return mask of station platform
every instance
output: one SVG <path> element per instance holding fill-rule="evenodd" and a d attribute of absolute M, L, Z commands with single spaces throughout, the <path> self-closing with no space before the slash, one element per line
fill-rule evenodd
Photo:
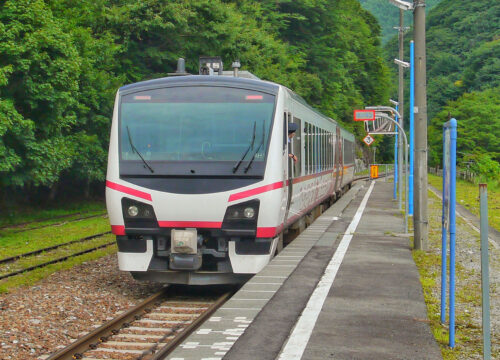
<path fill-rule="evenodd" d="M 392 197 L 392 183 L 381 181 L 367 181 L 358 183 L 332 206 L 319 217 L 260 272 L 251 279 L 204 324 L 166 358 L 171 360 L 218 359 L 258 360 L 327 359 L 349 360 L 362 359 L 442 359 L 441 352 L 431 333 L 418 272 L 412 257 L 408 238 L 404 233 L 403 217 Z"/>

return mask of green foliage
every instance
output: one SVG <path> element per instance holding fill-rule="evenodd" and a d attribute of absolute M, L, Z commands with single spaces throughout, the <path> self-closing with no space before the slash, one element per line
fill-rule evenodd
<path fill-rule="evenodd" d="M 496 87 L 500 85 L 500 23 L 497 21 L 500 15 L 500 2 L 493 0 L 479 0 L 472 2 L 465 0 L 443 0 L 428 13 L 426 24 L 427 85 L 428 118 L 432 119 L 448 101 L 458 99 L 463 93 Z M 386 46 L 387 58 L 391 62 L 397 52 L 397 39 L 393 38 Z M 413 37 L 412 31 L 405 36 L 409 39 Z M 408 44 L 405 44 L 405 54 L 409 53 Z"/>
<path fill-rule="evenodd" d="M 475 154 L 464 157 L 464 161 L 471 162 L 470 168 L 474 173 L 479 175 L 481 181 L 487 181 L 491 179 L 498 179 L 500 176 L 500 163 L 492 159 L 489 154 Z"/>
<path fill-rule="evenodd" d="M 388 98 L 388 71 L 380 56 L 379 27 L 374 17 L 362 8 L 356 0 L 327 1 L 323 0 L 265 0 L 258 2 L 247 0 L 79 0 L 6 0 L 0 6 L 0 187 L 14 189 L 56 188 L 60 182 L 87 184 L 104 181 L 111 114 L 116 90 L 123 84 L 165 76 L 174 71 L 177 58 L 184 57 L 187 61 L 187 71 L 198 73 L 198 55 L 221 55 L 226 65 L 239 58 L 244 68 L 262 78 L 280 83 L 296 91 L 321 110 L 352 128 L 352 109 L 370 103 L 381 103 Z"/>
<path fill-rule="evenodd" d="M 442 153 L 442 124 L 448 120 L 449 115 L 457 119 L 458 122 L 457 155 L 458 160 L 465 156 L 465 161 L 472 156 L 476 159 L 482 159 L 481 161 L 486 162 L 490 158 L 500 163 L 500 119 L 498 115 L 500 111 L 500 87 L 479 92 L 474 92 L 465 94 L 456 101 L 452 101 L 447 105 L 443 109 L 431 122 L 428 133 L 430 147 L 429 164 L 433 166 L 441 163 Z M 477 174 L 487 174 L 482 169 Z M 478 156 L 480 154 L 487 154 L 487 156 Z M 481 165 L 477 170 L 485 168 Z"/>
<path fill-rule="evenodd" d="M 273 29 L 269 28 L 270 31 L 275 31 L 280 38 L 291 45 L 292 49 L 305 57 L 305 70 L 309 73 L 318 75 L 321 84 L 307 93 L 303 87 L 295 88 L 309 103 L 313 104 L 326 114 L 342 122 L 344 126 L 357 132 L 360 137 L 363 131 L 360 125 L 352 123 L 352 110 L 369 104 L 384 103 L 388 99 L 389 79 L 388 70 L 381 57 L 379 36 L 380 28 L 375 18 L 361 7 L 357 1 L 351 0 L 330 1 L 320 0 L 278 1 L 264 0 L 257 6 L 252 1 L 234 1 L 244 11 L 256 17 L 263 15 L 270 24 L 279 24 Z"/>
<path fill-rule="evenodd" d="M 80 63 L 78 53 L 69 36 L 61 28 L 43 1 L 7 1 L 1 6 L 0 21 L 2 28 L 0 35 L 0 66 L 3 70 L 0 83 L 1 111 L 2 127 L 0 131 L 2 138 L 0 153 L 3 165 L 0 180 L 0 185 L 24 185 L 34 175 L 33 183 L 48 185 L 52 184 L 62 171 L 71 165 L 71 159 L 60 162 L 67 154 L 67 149 L 58 147 L 63 144 L 68 130 L 75 122 L 75 99 L 78 89 L 77 77 L 80 72 Z M 37 168 L 38 164 L 43 164 L 43 168 Z"/>
<path fill-rule="evenodd" d="M 394 29 L 395 26 L 399 26 L 399 8 L 393 5 L 387 0 L 359 0 L 362 6 L 373 14 L 379 22 L 381 27 L 382 43 L 386 43 L 397 34 L 397 30 Z M 410 11 L 404 11 L 404 26 L 410 26 L 413 22 L 413 13 Z M 426 13 L 427 13 L 442 0 L 426 0 Z M 406 2 L 412 2 L 411 0 Z"/>
<path fill-rule="evenodd" d="M 442 123 L 448 120 L 448 113 L 459 121 L 458 136 L 458 160 L 469 154 L 477 154 L 488 153 L 494 161 L 499 161 L 500 131 L 498 113 L 500 77 L 500 24 L 497 20 L 500 15 L 500 2 L 493 0 L 480 0 L 472 2 L 464 0 L 443 0 L 428 13 L 426 27 L 427 81 L 427 113 L 430 124 L 428 136 L 430 148 L 429 157 L 429 165 L 434 166 L 441 163 L 442 145 Z M 391 62 L 397 52 L 397 39 L 392 39 L 386 46 L 387 58 Z M 405 75 L 405 89 L 409 88 L 409 76 L 408 71 Z M 409 53 L 407 41 L 405 47 L 405 54 Z M 413 38 L 411 31 L 405 38 Z M 408 97 L 404 103 L 408 105 Z M 408 106 L 404 113 L 408 114 Z"/>

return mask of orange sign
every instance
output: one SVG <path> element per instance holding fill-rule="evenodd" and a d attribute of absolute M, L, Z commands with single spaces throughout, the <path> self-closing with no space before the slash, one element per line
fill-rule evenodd
<path fill-rule="evenodd" d="M 370 168 L 370 177 L 373 178 L 378 178 L 378 165 L 371 165 Z"/>
<path fill-rule="evenodd" d="M 375 119 L 375 110 L 354 110 L 354 121 L 374 121 Z"/>

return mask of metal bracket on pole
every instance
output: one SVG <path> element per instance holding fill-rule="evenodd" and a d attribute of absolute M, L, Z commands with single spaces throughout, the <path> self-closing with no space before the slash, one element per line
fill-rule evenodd
<path fill-rule="evenodd" d="M 389 106 L 368 106 L 364 108 L 367 110 L 372 110 L 389 112 L 393 112 L 399 117 L 401 117 L 400 113 L 394 108 Z M 394 121 L 393 119 L 390 120 Z"/>
<path fill-rule="evenodd" d="M 410 67 L 410 63 L 403 61 L 399 59 L 394 59 L 394 63 L 404 68 L 408 68 Z"/>
<path fill-rule="evenodd" d="M 400 0 L 389 0 L 392 4 L 403 10 L 413 10 L 414 6 L 413 3 L 408 2 Z"/>
<path fill-rule="evenodd" d="M 406 169 L 408 168 L 408 143 L 406 134 L 404 130 L 399 123 L 392 118 L 386 114 L 379 111 L 393 111 L 398 114 L 400 114 L 396 110 L 390 107 L 386 106 L 376 106 L 372 107 L 365 107 L 365 109 L 377 110 L 380 112 L 376 112 L 376 119 L 378 118 L 382 119 L 387 122 L 390 122 L 396 125 L 401 133 L 400 135 L 402 135 L 405 143 L 404 150 L 405 148 L 405 161 Z M 408 171 L 406 170 L 405 173 L 405 228 L 405 232 L 408 233 Z"/>

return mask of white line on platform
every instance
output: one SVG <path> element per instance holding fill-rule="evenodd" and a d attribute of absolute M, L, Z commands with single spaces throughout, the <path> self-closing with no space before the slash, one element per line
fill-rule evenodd
<path fill-rule="evenodd" d="M 305 308 L 299 318 L 288 340 L 279 356 L 279 360 L 300 360 L 304 352 L 325 300 L 331 287 L 348 248 L 354 233 L 358 225 L 367 203 L 369 197 L 374 187 L 375 181 L 373 181 L 365 195 L 356 213 L 332 258 L 327 266 L 323 275 L 316 287 Z"/>

